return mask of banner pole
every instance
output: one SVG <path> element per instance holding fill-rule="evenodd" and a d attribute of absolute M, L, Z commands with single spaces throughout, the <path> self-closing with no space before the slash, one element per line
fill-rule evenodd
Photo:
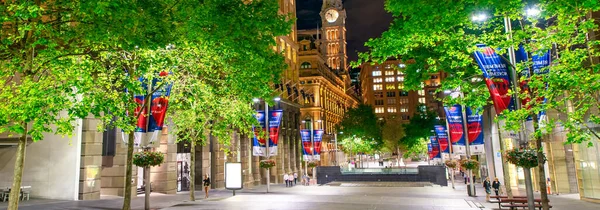
<path fill-rule="evenodd" d="M 270 153 L 269 151 L 270 143 L 269 128 L 270 130 L 269 116 L 270 118 L 269 111 L 269 106 L 267 101 L 265 99 L 265 121 L 266 147 L 266 159 L 269 160 L 270 158 Z M 266 176 L 267 193 L 269 193 L 270 189 L 270 168 L 267 168 L 266 170 L 267 178 Z"/>

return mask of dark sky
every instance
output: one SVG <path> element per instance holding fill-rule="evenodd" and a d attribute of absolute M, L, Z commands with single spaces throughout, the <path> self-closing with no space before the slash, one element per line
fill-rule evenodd
<path fill-rule="evenodd" d="M 368 49 L 363 45 L 370 38 L 375 38 L 380 36 L 382 32 L 387 30 L 392 19 L 392 16 L 384 10 L 384 0 L 343 0 L 347 15 L 346 23 L 347 31 L 348 55 L 351 62 L 357 60 L 357 55 L 356 51 L 364 52 Z M 322 0 L 297 0 L 297 7 L 298 29 L 309 29 L 316 28 L 317 24 L 321 24 L 319 13 L 322 5 Z"/>

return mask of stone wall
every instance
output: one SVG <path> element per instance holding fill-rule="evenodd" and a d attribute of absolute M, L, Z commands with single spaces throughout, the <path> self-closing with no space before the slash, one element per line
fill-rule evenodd
<path fill-rule="evenodd" d="M 87 118 L 82 120 L 83 124 L 82 129 L 81 161 L 80 164 L 79 191 L 79 200 L 89 200 L 100 199 L 101 180 L 102 162 L 102 155 L 103 133 L 98 131 L 97 126 L 102 121 L 92 118 Z"/>
<path fill-rule="evenodd" d="M 153 150 L 163 153 L 165 158 L 164 160 L 165 162 L 159 166 L 151 168 L 150 175 L 150 179 L 152 184 L 152 188 L 153 192 L 168 194 L 175 194 L 177 191 L 177 145 L 173 143 L 169 144 L 168 127 L 164 127 L 161 135 L 159 141 L 159 145 Z"/>

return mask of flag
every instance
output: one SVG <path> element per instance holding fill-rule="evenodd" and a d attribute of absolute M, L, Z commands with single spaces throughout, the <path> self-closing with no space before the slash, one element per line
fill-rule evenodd
<path fill-rule="evenodd" d="M 501 58 L 493 49 L 483 44 L 476 44 L 479 50 L 475 52 L 475 58 L 483 73 L 483 75 L 487 85 L 497 114 L 499 114 L 506 109 L 513 110 L 515 105 L 511 95 L 507 93 L 511 86 L 511 81 L 508 72 L 507 64 Z"/>
<path fill-rule="evenodd" d="M 444 107 L 445 113 L 446 111 L 446 116 L 449 127 L 450 140 L 452 144 L 453 154 L 466 154 L 466 148 L 463 125 L 462 111 L 462 107 L 459 105 L 454 105 L 451 107 Z"/>

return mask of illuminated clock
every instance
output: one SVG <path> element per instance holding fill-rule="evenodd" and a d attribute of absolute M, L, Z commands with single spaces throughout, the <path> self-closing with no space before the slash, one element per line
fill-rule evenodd
<path fill-rule="evenodd" d="M 327 11 L 325 15 L 326 20 L 330 23 L 332 23 L 336 21 L 338 19 L 339 15 L 338 11 L 333 9 L 331 9 Z"/>

